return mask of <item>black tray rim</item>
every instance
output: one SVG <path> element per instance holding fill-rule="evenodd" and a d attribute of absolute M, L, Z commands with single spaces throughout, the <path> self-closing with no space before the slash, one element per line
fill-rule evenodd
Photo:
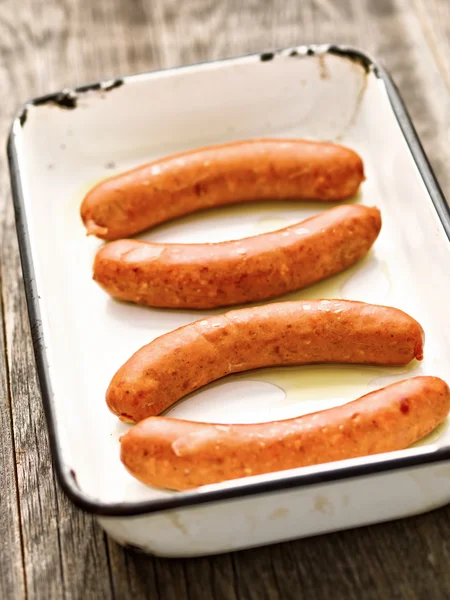
<path fill-rule="evenodd" d="M 111 91 L 137 78 L 146 78 L 165 71 L 184 70 L 188 68 L 236 61 L 247 58 L 255 58 L 265 62 L 274 59 L 277 55 L 304 56 L 331 54 L 339 55 L 362 66 L 366 72 L 371 72 L 383 82 L 394 114 L 448 238 L 450 239 L 450 210 L 399 91 L 387 69 L 359 49 L 351 46 L 330 44 L 311 44 L 278 49 L 268 52 L 247 54 L 130 75 L 113 80 L 100 81 L 34 98 L 23 104 L 13 121 L 7 141 L 7 153 L 19 251 L 38 378 L 48 433 L 52 460 L 59 485 L 68 498 L 79 508 L 98 517 L 134 517 L 201 505 L 241 499 L 251 496 L 273 494 L 299 488 L 305 488 L 320 484 L 329 484 L 344 480 L 370 476 L 450 461 L 450 446 L 431 450 L 427 447 L 417 448 L 408 455 L 396 456 L 383 455 L 379 460 L 342 466 L 337 463 L 324 470 L 319 468 L 317 472 L 297 473 L 301 469 L 273 474 L 272 480 L 269 475 L 264 480 L 250 481 L 240 480 L 237 484 L 209 490 L 180 492 L 165 498 L 135 502 L 102 502 L 84 493 L 78 486 L 75 472 L 65 465 L 58 445 L 56 417 L 52 407 L 53 395 L 41 320 L 28 227 L 24 207 L 24 200 L 15 134 L 16 128 L 25 126 L 28 107 L 52 103 L 67 109 L 75 108 L 77 95 L 96 90 Z"/>

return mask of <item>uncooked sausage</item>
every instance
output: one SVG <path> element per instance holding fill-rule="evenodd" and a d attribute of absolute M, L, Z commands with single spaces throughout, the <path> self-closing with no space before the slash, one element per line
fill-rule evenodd
<path fill-rule="evenodd" d="M 363 163 L 359 155 L 350 149 L 336 144 L 294 139 L 254 139 L 217 145 L 193 150 L 162 158 L 100 182 L 85 196 L 81 208 L 81 217 L 88 233 L 106 240 L 128 237 L 166 221 L 204 209 L 225 205 L 260 200 L 305 200 L 340 201 L 354 196 L 365 178 Z"/>
<path fill-rule="evenodd" d="M 117 299 L 154 307 L 201 309 L 214 308 L 270 299 L 305 287 L 337 273 L 352 265 L 367 253 L 377 238 L 381 227 L 380 211 L 376 208 L 359 205 L 343 205 L 284 229 L 239 240 L 212 244 L 173 244 L 151 243 L 134 240 L 118 240 L 105 245 L 96 253 L 93 269 L 93 278 L 108 294 Z"/>
<path fill-rule="evenodd" d="M 406 365 L 414 359 L 421 360 L 423 356 L 424 334 L 421 324 L 399 309 L 345 300 L 316 300 L 276 303 L 231 311 L 222 315 L 199 320 L 162 335 L 140 349 L 122 365 L 113 377 L 106 392 L 106 401 L 111 411 L 125 421 L 134 422 L 159 414 L 181 398 L 209 383 L 230 374 L 271 366 L 323 363 L 343 363 L 385 365 Z"/>
<path fill-rule="evenodd" d="M 163 488 L 182 490 L 239 478 L 404 449 L 428 434 L 447 417 L 450 407 L 450 391 L 446 383 L 439 378 L 421 376 L 395 383 L 342 406 L 288 420 L 265 423 L 229 425 L 200 423 L 161 417 L 151 417 L 141 422 L 121 437 L 121 459 L 130 474 L 145 484 Z"/>

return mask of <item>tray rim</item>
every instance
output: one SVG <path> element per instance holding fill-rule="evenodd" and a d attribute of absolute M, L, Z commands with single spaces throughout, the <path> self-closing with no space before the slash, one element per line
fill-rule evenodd
<path fill-rule="evenodd" d="M 196 490 L 181 492 L 169 497 L 150 500 L 112 503 L 96 500 L 81 490 L 77 484 L 75 472 L 64 462 L 57 439 L 57 425 L 52 403 L 53 397 L 41 319 L 40 302 L 36 289 L 33 260 L 24 205 L 24 200 L 16 141 L 16 130 L 25 123 L 29 106 L 53 103 L 70 108 L 71 99 L 79 94 L 95 90 L 109 91 L 138 78 L 147 79 L 160 73 L 171 71 L 181 71 L 200 66 L 235 62 L 249 57 L 265 61 L 272 60 L 276 55 L 296 52 L 300 55 L 312 55 L 335 54 L 360 64 L 367 72 L 371 72 L 384 84 L 393 112 L 438 216 L 450 240 L 450 210 L 398 89 L 387 69 L 364 52 L 353 46 L 329 44 L 310 44 L 282 48 L 258 53 L 252 53 L 132 74 L 111 80 L 103 80 L 33 98 L 22 105 L 12 123 L 7 141 L 7 153 L 13 204 L 21 265 L 38 379 L 49 438 L 51 457 L 59 484 L 66 495 L 76 506 L 89 513 L 102 517 L 120 517 L 143 516 L 165 511 L 283 491 L 367 476 L 432 464 L 450 460 L 450 446 L 441 448 L 421 447 L 415 449 L 406 456 L 389 453 L 372 457 L 369 462 L 364 462 L 369 457 L 363 457 L 355 464 L 329 463 L 315 472 L 299 473 L 297 469 L 269 474 L 254 481 L 238 480 L 218 489 Z"/>

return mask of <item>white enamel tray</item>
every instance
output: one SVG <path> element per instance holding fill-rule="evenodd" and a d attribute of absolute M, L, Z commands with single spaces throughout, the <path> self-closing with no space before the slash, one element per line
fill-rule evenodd
<path fill-rule="evenodd" d="M 357 50 L 334 46 L 309 46 L 138 75 L 61 92 L 28 102 L 13 123 L 8 150 L 19 243 L 39 377 L 59 484 L 76 505 L 97 515 L 102 526 L 116 540 L 162 556 L 205 555 L 321 533 L 419 513 L 450 501 L 450 427 L 446 424 L 413 448 L 393 453 L 240 480 L 180 493 L 155 490 L 140 484 L 125 471 L 119 459 L 119 436 L 128 428 L 108 411 L 103 396 L 113 373 L 135 350 L 165 332 L 213 312 L 156 310 L 113 302 L 91 279 L 92 259 L 101 242 L 86 235 L 78 213 L 85 192 L 96 182 L 112 174 L 174 152 L 210 144 L 262 136 L 314 138 L 341 142 L 361 153 L 368 177 L 355 201 L 382 209 L 383 229 L 369 256 L 351 269 L 323 283 L 284 298 L 347 298 L 399 307 L 418 319 L 426 330 L 425 359 L 406 368 L 320 366 L 262 370 L 226 378 L 191 395 L 168 413 L 173 416 L 201 420 L 248 422 L 286 418 L 344 403 L 385 384 L 420 373 L 450 379 L 450 273 L 449 212 L 395 86 L 385 71 Z M 161 226 L 140 237 L 146 240 L 176 242 L 216 242 L 276 229 L 327 209 L 328 204 L 283 203 L 246 205 L 204 212 Z"/>

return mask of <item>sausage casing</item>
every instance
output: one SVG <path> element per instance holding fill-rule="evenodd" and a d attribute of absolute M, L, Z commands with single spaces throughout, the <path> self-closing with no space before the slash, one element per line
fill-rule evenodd
<path fill-rule="evenodd" d="M 271 366 L 331 363 L 388 365 L 406 365 L 415 358 L 419 360 L 423 358 L 424 333 L 421 324 L 399 309 L 345 300 L 316 300 L 277 303 L 242 309 L 196 321 L 160 336 L 137 351 L 113 376 L 106 393 L 106 401 L 111 411 L 125 421 L 134 422 L 159 414 L 184 396 L 211 382 L 230 374 Z"/>
<path fill-rule="evenodd" d="M 88 233 L 106 240 L 128 237 L 161 223 L 202 209 L 257 200 L 306 200 L 339 201 L 353 196 L 364 179 L 364 165 L 358 154 L 348 148 L 331 143 L 289 139 L 256 139 L 229 143 L 197 149 L 163 158 L 100 182 L 84 197 L 81 208 L 81 217 Z"/>
<path fill-rule="evenodd" d="M 161 417 L 151 417 L 141 422 L 121 437 L 121 460 L 129 472 L 141 482 L 158 487 L 180 490 L 256 475 L 404 449 L 430 432 L 445 419 L 450 409 L 450 390 L 444 381 L 435 377 L 415 377 L 388 386 L 342 406 L 288 420 L 265 423 L 231 425 L 200 423 Z"/>
<path fill-rule="evenodd" d="M 270 299 L 308 286 L 341 271 L 355 263 L 368 252 L 378 236 L 381 226 L 381 216 L 378 208 L 359 205 L 343 205 L 281 230 L 239 240 L 212 244 L 173 244 L 151 243 L 134 240 L 119 240 L 105 245 L 96 254 L 93 267 L 93 278 L 108 294 L 117 299 L 155 307 L 201 309 L 214 308 Z"/>

